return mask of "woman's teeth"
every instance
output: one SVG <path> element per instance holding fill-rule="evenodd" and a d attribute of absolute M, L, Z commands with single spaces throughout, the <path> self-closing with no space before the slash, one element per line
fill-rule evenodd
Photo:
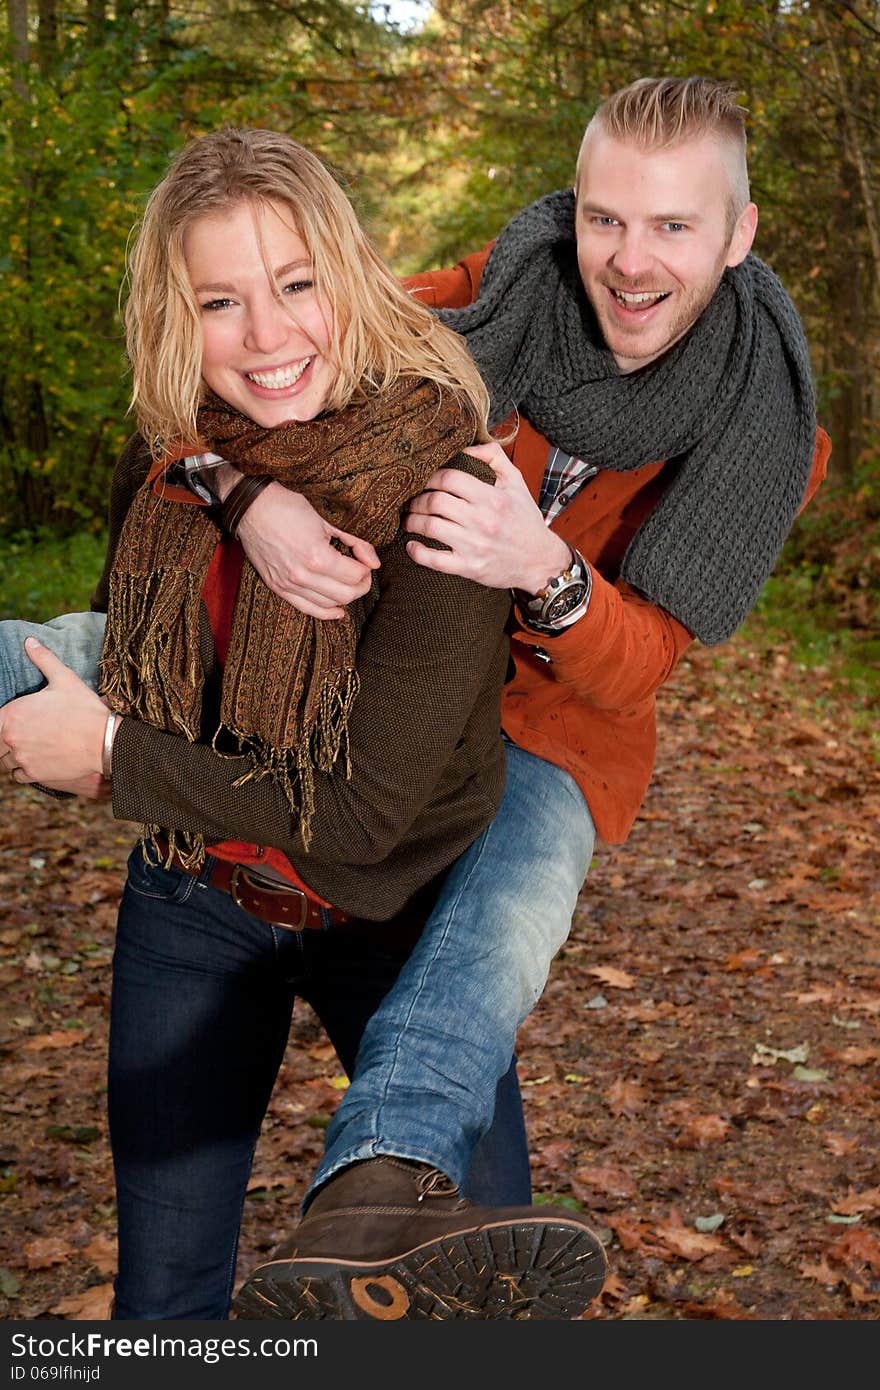
<path fill-rule="evenodd" d="M 256 384 L 266 389 L 285 389 L 296 383 L 311 363 L 313 358 L 309 357 L 299 362 L 267 372 L 249 372 L 245 375 Z"/>

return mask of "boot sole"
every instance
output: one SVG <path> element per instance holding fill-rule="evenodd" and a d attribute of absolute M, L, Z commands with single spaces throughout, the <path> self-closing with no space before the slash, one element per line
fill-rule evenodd
<path fill-rule="evenodd" d="M 440 1320 L 453 1319 L 561 1320 L 578 1318 L 602 1289 L 607 1271 L 607 1257 L 598 1236 L 581 1224 L 560 1219 L 518 1220 L 485 1226 L 436 1238 L 389 1261 L 367 1262 L 313 1258 L 280 1260 L 258 1267 L 246 1281 L 232 1305 L 238 1318 L 297 1320 Z"/>

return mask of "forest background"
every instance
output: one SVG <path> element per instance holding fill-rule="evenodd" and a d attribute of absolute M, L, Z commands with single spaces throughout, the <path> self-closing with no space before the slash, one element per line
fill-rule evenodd
<path fill-rule="evenodd" d="M 197 8 L 170 0 L 7 0 L 0 33 L 8 55 L 0 79 L 0 342 L 0 616 L 42 616 L 85 603 L 100 562 L 110 470 L 130 427 L 118 299 L 126 241 L 148 191 L 185 139 L 225 123 L 253 123 L 284 129 L 315 148 L 338 170 L 379 247 L 401 273 L 450 262 L 487 241 L 525 203 L 570 181 L 582 128 L 602 96 L 642 74 L 705 73 L 733 79 L 749 112 L 751 186 L 762 215 L 756 249 L 780 274 L 805 319 L 812 349 L 821 416 L 834 442 L 832 478 L 792 538 L 762 602 L 818 660 L 833 646 L 858 690 L 877 655 L 880 574 L 880 10 L 877 0 L 634 0 L 630 2 L 449 0 L 409 5 L 365 5 L 346 0 L 205 0 Z"/>

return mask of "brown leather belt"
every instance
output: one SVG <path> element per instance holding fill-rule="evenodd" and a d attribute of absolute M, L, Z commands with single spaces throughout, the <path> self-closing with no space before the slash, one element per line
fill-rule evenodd
<path fill-rule="evenodd" d="M 208 880 L 211 887 L 229 893 L 236 905 L 269 924 L 297 931 L 305 929 L 323 930 L 328 912 L 330 925 L 337 926 L 355 919 L 336 908 L 323 909 L 320 903 L 292 884 L 288 887 L 277 881 L 263 876 L 251 866 L 214 859 Z M 164 865 L 176 868 L 197 878 L 201 876 L 201 870 L 187 867 L 176 853 L 168 860 L 168 842 L 158 841 Z"/>

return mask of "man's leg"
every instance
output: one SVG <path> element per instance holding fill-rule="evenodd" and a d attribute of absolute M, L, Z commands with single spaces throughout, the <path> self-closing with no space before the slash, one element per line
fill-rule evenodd
<path fill-rule="evenodd" d="M 366 1025 L 396 981 L 418 935 L 419 922 L 414 927 L 406 913 L 389 923 L 359 922 L 318 934 L 308 933 L 303 943 L 309 971 L 301 992 L 319 1018 L 349 1078 L 355 1073 L 355 1062 Z M 495 1206 L 528 1204 L 532 1195 L 527 1138 L 515 1060 L 498 1082 L 492 1123 L 475 1148 L 461 1190 L 470 1200 Z"/>
<path fill-rule="evenodd" d="M 352 1082 L 328 1129 L 326 1156 L 315 1177 L 304 1219 L 290 1241 L 250 1275 L 235 1300 L 239 1316 L 282 1319 L 564 1319 L 580 1316 L 602 1287 L 608 1265 L 601 1242 L 580 1213 L 548 1206 L 480 1206 L 461 1198 L 460 1190 L 474 1146 L 492 1122 L 498 1080 L 508 1071 L 518 1025 L 541 994 L 553 955 L 564 940 L 592 852 L 593 826 L 580 792 L 569 775 L 515 748 L 509 748 L 505 798 L 493 824 L 452 869 L 420 938 L 394 985 L 366 1027 Z"/>
<path fill-rule="evenodd" d="M 355 1077 L 328 1128 L 326 1153 L 313 1181 L 312 1192 L 348 1165 L 383 1153 L 434 1165 L 460 1186 L 477 1142 L 491 1124 L 498 1082 L 509 1067 L 518 1026 L 540 997 L 554 954 L 564 942 L 592 854 L 595 833 L 585 800 L 571 776 L 549 763 L 508 744 L 506 791 L 495 820 L 450 871 L 431 917 L 395 985 L 366 1028 L 357 1059 Z"/>
<path fill-rule="evenodd" d="M 106 619 L 104 614 L 88 612 L 75 612 L 58 616 L 43 625 L 22 620 L 5 620 L 0 623 L 0 707 L 15 698 L 35 692 L 45 684 L 45 678 L 25 653 L 23 644 L 26 637 L 35 636 L 94 690 L 97 686 L 98 666 Z"/>

